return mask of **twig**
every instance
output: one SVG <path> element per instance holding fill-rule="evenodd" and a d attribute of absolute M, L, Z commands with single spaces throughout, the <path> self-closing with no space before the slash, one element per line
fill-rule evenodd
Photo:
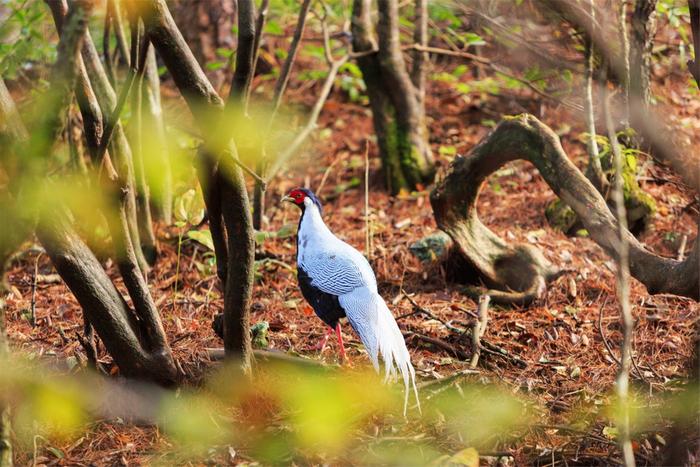
<path fill-rule="evenodd" d="M 97 160 L 101 161 L 104 157 L 107 147 L 111 140 L 113 133 L 134 83 L 135 82 L 140 70 L 143 70 L 147 54 L 149 41 L 140 34 L 136 34 L 139 50 L 138 55 L 138 59 L 133 62 L 128 74 L 127 78 L 121 89 L 116 106 L 112 113 L 106 121 L 103 135 L 97 153 Z"/>
<path fill-rule="evenodd" d="M 452 382 L 466 375 L 478 374 L 482 373 L 478 370 L 472 369 L 470 368 L 461 370 L 443 378 L 438 379 L 430 381 L 425 381 L 418 385 L 418 389 L 421 391 L 431 389 L 436 386 L 443 386 Z"/>
<path fill-rule="evenodd" d="M 340 159 L 340 158 L 336 157 L 332 162 L 326 169 L 318 186 L 315 193 L 319 197 L 321 192 L 324 187 L 328 177 L 332 169 Z"/>
<path fill-rule="evenodd" d="M 35 262 L 33 274 L 32 287 L 31 301 L 30 310 L 30 323 L 32 327 L 36 327 L 36 294 L 38 279 L 38 266 L 41 253 L 40 253 L 35 257 Z"/>
<path fill-rule="evenodd" d="M 266 177 L 268 181 L 274 178 L 285 162 L 294 155 L 301 145 L 316 127 L 316 123 L 323 107 L 332 89 L 335 78 L 339 70 L 349 59 L 349 54 L 334 62 L 329 71 L 325 81 L 305 126 L 292 142 L 288 145 L 287 149 L 276 158 Z"/>
<path fill-rule="evenodd" d="M 130 58 L 124 32 L 120 4 L 120 0 L 109 0 L 109 7 L 112 8 L 112 13 L 111 18 L 113 22 L 113 27 L 117 45 L 117 50 L 123 62 L 127 67 L 131 66 Z"/>
<path fill-rule="evenodd" d="M 414 312 L 403 315 L 396 318 L 398 320 L 414 314 L 423 314 L 441 323 L 445 328 L 454 333 L 458 334 L 460 339 L 468 333 L 471 333 L 471 330 L 467 328 L 461 329 L 441 319 L 428 310 L 420 306 L 410 296 L 403 292 L 404 298 L 405 296 L 414 307 Z M 483 352 L 499 356 L 523 368 L 525 368 L 529 366 L 525 360 L 513 355 L 505 349 L 484 339 L 480 339 L 481 348 Z"/>
<path fill-rule="evenodd" d="M 604 345 L 607 350 L 609 355 L 615 362 L 618 366 L 622 365 L 620 361 L 613 352 L 612 348 L 607 339 L 604 333 L 602 325 L 603 310 L 607 302 L 607 297 L 599 309 L 598 322 L 598 330 Z"/>
<path fill-rule="evenodd" d="M 275 117 L 288 83 L 290 75 L 305 28 L 307 15 L 311 5 L 311 0 L 305 0 L 301 6 L 297 23 L 288 54 L 275 86 L 272 105 L 272 114 L 270 118 L 270 125 Z"/>
<path fill-rule="evenodd" d="M 410 296 L 405 292 L 402 291 L 404 297 L 410 302 L 414 309 L 414 311 L 410 313 L 397 317 L 396 320 L 399 320 L 406 317 L 417 314 L 422 314 L 432 319 L 441 323 L 447 329 L 452 332 L 460 334 L 464 333 L 464 329 L 461 329 L 454 326 L 433 314 L 432 312 L 422 307 Z"/>
<path fill-rule="evenodd" d="M 369 205 L 369 160 L 368 156 L 369 150 L 369 141 L 366 139 L 365 144 L 364 160 L 365 164 L 364 179 L 364 187 L 365 191 L 364 196 L 365 233 L 365 242 L 366 256 L 368 260 L 371 258 L 371 231 Z"/>
<path fill-rule="evenodd" d="M 608 353 L 612 360 L 620 367 L 622 364 L 619 358 L 615 355 L 609 342 L 603 330 L 602 321 L 603 309 L 607 302 L 607 297 L 602 306 L 600 307 L 597 324 L 599 334 Z M 638 379 L 648 384 L 650 384 L 642 373 L 641 369 L 646 369 L 659 376 L 654 370 L 653 368 L 640 366 L 632 356 L 631 361 L 635 369 L 636 375 Z"/>
<path fill-rule="evenodd" d="M 245 172 L 264 187 L 266 187 L 268 182 L 256 172 L 248 167 L 238 158 L 236 154 L 229 150 L 226 150 L 226 155 L 230 157 L 233 163 L 237 165 Z"/>
<path fill-rule="evenodd" d="M 423 334 L 411 331 L 404 333 L 404 337 L 415 337 L 427 343 L 431 344 L 444 350 L 452 354 L 456 357 L 461 360 L 468 360 L 469 355 L 465 352 L 438 338 L 431 337 Z"/>
<path fill-rule="evenodd" d="M 422 46 L 418 44 L 414 44 L 404 48 L 436 54 L 457 57 L 466 58 L 489 67 L 496 72 L 521 83 L 525 85 L 538 95 L 558 103 L 573 110 L 579 111 L 583 111 L 583 107 L 575 103 L 562 100 L 538 88 L 535 84 L 528 80 L 520 77 L 510 72 L 503 67 L 494 63 L 488 59 L 468 52 L 445 49 L 428 46 Z"/>
<path fill-rule="evenodd" d="M 619 4 L 619 16 L 618 14 L 619 25 L 618 29 L 621 48 L 623 72 L 622 82 L 624 105 L 624 124 L 626 128 L 629 127 L 630 113 L 630 50 L 629 39 L 627 29 L 627 6 L 628 0 L 621 0 Z"/>
<path fill-rule="evenodd" d="M 488 319 L 488 308 L 490 300 L 489 295 L 482 295 L 479 300 L 478 314 L 479 318 L 475 322 L 471 332 L 473 353 L 470 364 L 471 368 L 476 368 L 481 354 L 482 346 L 480 340 L 486 330 Z"/>
<path fill-rule="evenodd" d="M 685 233 L 682 237 L 680 245 L 678 251 L 677 260 L 679 261 L 683 261 L 685 256 L 685 250 L 687 243 L 688 236 Z"/>
<path fill-rule="evenodd" d="M 634 321 L 631 311 L 629 296 L 629 245 L 626 238 L 627 228 L 626 210 L 624 204 L 623 183 L 623 162 L 622 155 L 613 125 L 608 103 L 605 118 L 608 136 L 611 146 L 615 171 L 612 196 L 616 210 L 618 226 L 618 236 L 615 250 L 617 292 L 623 328 L 623 339 L 621 351 L 621 363 L 616 382 L 616 388 L 622 412 L 619 420 L 620 446 L 623 454 L 624 462 L 627 467 L 634 467 L 635 461 L 630 436 L 629 401 L 629 377 L 632 354 L 631 350 L 634 325 Z"/>
<path fill-rule="evenodd" d="M 103 31 L 103 52 L 106 72 L 111 85 L 116 88 L 116 82 L 112 57 L 109 46 L 110 42 L 110 36 L 112 20 L 111 19 L 114 10 L 110 7 L 111 1 L 107 0 Z"/>

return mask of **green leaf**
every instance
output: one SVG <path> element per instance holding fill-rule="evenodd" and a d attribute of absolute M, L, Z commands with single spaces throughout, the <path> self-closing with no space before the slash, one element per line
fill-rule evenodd
<path fill-rule="evenodd" d="M 283 225 L 276 233 L 276 238 L 281 239 L 287 238 L 291 237 L 296 234 L 297 227 L 296 224 L 289 223 Z"/>
<path fill-rule="evenodd" d="M 224 58 L 228 58 L 232 56 L 233 54 L 233 50 L 228 48 L 217 48 L 217 55 Z"/>
<path fill-rule="evenodd" d="M 457 154 L 457 150 L 455 146 L 440 146 L 439 150 L 439 154 L 442 155 L 449 156 L 453 156 Z"/>
<path fill-rule="evenodd" d="M 225 66 L 225 62 L 221 61 L 213 61 L 215 62 L 210 62 L 206 64 L 206 68 L 211 71 L 217 70 Z"/>
<path fill-rule="evenodd" d="M 268 21 L 265 27 L 267 33 L 272 34 L 279 35 L 283 34 L 283 32 L 282 28 L 279 24 L 278 22 L 270 20 L 271 21 Z"/>
<path fill-rule="evenodd" d="M 193 189 L 189 189 L 179 197 L 176 202 L 175 216 L 176 220 L 194 225 L 198 224 L 202 221 L 204 214 L 204 203 L 200 194 Z"/>
<path fill-rule="evenodd" d="M 191 230 L 187 232 L 187 237 L 197 242 L 206 247 L 211 251 L 214 251 L 214 247 L 212 237 L 210 230 Z"/>
<path fill-rule="evenodd" d="M 47 446 L 46 449 L 53 454 L 56 458 L 61 459 L 65 458 L 65 454 L 59 449 L 51 446 Z"/>
<path fill-rule="evenodd" d="M 619 431 L 617 427 L 613 426 L 607 426 L 602 429 L 602 434 L 610 439 L 616 439 L 619 435 Z"/>
<path fill-rule="evenodd" d="M 468 32 L 464 34 L 463 33 L 462 38 L 467 45 L 472 45 L 476 46 L 481 45 L 486 45 L 486 43 L 482 37 L 475 33 L 471 32 Z"/>

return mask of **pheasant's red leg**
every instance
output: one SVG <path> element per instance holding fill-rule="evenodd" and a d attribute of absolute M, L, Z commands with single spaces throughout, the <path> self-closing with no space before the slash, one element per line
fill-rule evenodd
<path fill-rule="evenodd" d="M 322 353 L 326 346 L 330 335 L 333 331 L 333 328 L 329 327 L 328 327 L 324 336 L 314 348 L 314 350 L 318 350 Z"/>
<path fill-rule="evenodd" d="M 338 339 L 340 350 L 341 361 L 345 361 L 347 358 L 341 333 L 340 323 L 337 323 L 336 328 L 335 326 L 335 331 Z"/>

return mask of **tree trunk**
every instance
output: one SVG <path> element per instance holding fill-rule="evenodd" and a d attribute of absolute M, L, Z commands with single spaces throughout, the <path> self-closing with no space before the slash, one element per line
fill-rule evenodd
<path fill-rule="evenodd" d="M 109 142 L 109 151 L 118 173 L 128 187 L 127 210 L 131 240 L 135 248 L 137 261 L 143 273 L 147 273 L 150 268 L 143 251 L 138 226 L 134 168 L 132 150 L 120 121 L 116 120 L 111 140 Z M 113 112 L 117 104 L 117 96 L 110 83 L 88 30 L 82 51 L 82 57 L 87 74 L 85 80 L 90 81 L 102 113 L 103 122 L 112 117 Z M 65 10 L 65 0 L 50 0 L 50 6 L 55 3 L 62 4 Z M 52 10 L 59 8 L 52 6 Z"/>
<path fill-rule="evenodd" d="M 585 62 L 584 81 L 585 79 L 584 98 L 584 114 L 588 135 L 587 148 L 589 159 L 586 175 L 600 193 L 605 193 L 608 183 L 601 165 L 599 150 L 596 138 L 597 136 L 595 121 L 595 109 L 593 96 L 595 69 L 595 50 L 593 42 L 588 34 L 584 34 L 584 42 L 585 51 L 584 56 Z M 593 0 L 588 0 L 590 9 L 591 18 L 595 20 L 595 15 L 596 9 Z M 595 26 L 595 21 L 591 22 Z"/>
<path fill-rule="evenodd" d="M 655 8 L 658 0 L 636 0 L 631 22 L 631 35 L 630 66 L 631 70 L 630 77 L 630 99 L 635 103 L 635 107 L 646 110 L 651 101 L 650 78 L 650 72 L 652 48 L 657 25 Z"/>
<path fill-rule="evenodd" d="M 143 125 L 144 91 L 146 83 L 144 70 L 139 70 L 139 74 L 131 91 L 131 102 L 132 118 L 130 131 L 132 152 L 134 157 L 135 181 L 137 212 L 137 220 L 141 245 L 145 259 L 151 267 L 157 260 L 157 248 L 151 211 L 149 180 L 146 175 L 144 156 L 153 157 L 152 152 L 145 153 L 143 135 L 147 134 L 151 137 L 150 133 L 145 133 Z M 148 44 L 149 49 L 153 48 Z"/>
<path fill-rule="evenodd" d="M 5 223 L 14 227 L 0 229 L 0 294 L 9 289 L 4 274 L 6 264 L 18 246 L 31 234 L 31 224 L 25 219 L 20 218 L 21 212 L 15 209 L 15 202 L 9 192 L 3 188 L 0 192 L 0 212 Z M 28 138 L 27 131 L 16 108 L 15 104 L 4 82 L 0 76 L 0 160 L 10 160 L 13 142 L 24 141 Z M 12 173 L 7 173 L 8 178 L 12 180 Z"/>
<path fill-rule="evenodd" d="M 367 54 L 357 58 L 367 87 L 387 187 L 394 194 L 402 190 L 413 190 L 432 181 L 434 176 L 434 167 L 419 93 L 415 89 L 408 74 L 401 50 L 398 29 L 398 8 L 396 0 L 378 0 L 379 18 L 377 27 L 378 41 L 374 39 L 370 0 L 354 0 L 352 23 L 353 47 L 355 52 Z M 413 75 L 417 77 L 421 74 L 414 68 Z M 377 49 L 376 54 L 370 52 Z"/>
<path fill-rule="evenodd" d="M 111 281 L 94 255 L 69 225 L 59 206 L 53 215 L 42 218 L 37 229 L 37 235 L 52 261 L 55 268 L 77 299 L 89 321 L 94 327 L 108 351 L 124 376 L 153 381 L 168 385 L 174 383 L 178 377 L 178 372 L 157 316 L 152 316 L 158 323 L 151 328 L 152 323 L 140 321 Z"/>
<path fill-rule="evenodd" d="M 200 65 L 204 68 L 207 76 L 216 89 L 220 89 L 226 77 L 225 67 L 210 70 L 207 65 L 224 59 L 216 55 L 218 48 L 233 49 L 234 43 L 232 31 L 236 14 L 236 0 L 210 0 L 204 1 L 182 0 L 174 0 L 172 4 L 173 17 L 186 42 Z"/>
<path fill-rule="evenodd" d="M 234 359 L 245 372 L 250 368 L 252 353 L 249 331 L 249 310 L 253 281 L 254 248 L 252 222 L 247 192 L 239 166 L 232 160 L 238 156 L 230 135 L 216 134 L 224 114 L 224 103 L 207 79 L 177 27 L 164 0 L 151 0 L 143 4 L 142 13 L 148 35 L 172 76 L 200 126 L 205 137 L 210 166 L 215 173 L 216 185 L 204 186 L 202 190 L 208 190 L 213 186 L 218 186 L 218 193 L 206 193 L 205 200 L 210 217 L 212 236 L 220 239 L 227 238 L 227 251 L 217 251 L 217 264 L 226 263 L 226 273 L 224 307 L 224 345 L 228 356 Z M 211 221 L 212 213 L 221 212 L 221 220 Z M 221 228 L 220 232 L 214 232 L 215 228 Z"/>

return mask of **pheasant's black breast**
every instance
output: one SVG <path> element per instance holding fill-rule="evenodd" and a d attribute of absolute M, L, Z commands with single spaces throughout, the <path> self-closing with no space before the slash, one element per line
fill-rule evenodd
<path fill-rule="evenodd" d="M 302 294 L 314 310 L 317 316 L 329 326 L 334 328 L 340 319 L 347 315 L 340 304 L 337 296 L 322 291 L 312 285 L 311 279 L 305 270 L 298 264 L 298 280 Z"/>

